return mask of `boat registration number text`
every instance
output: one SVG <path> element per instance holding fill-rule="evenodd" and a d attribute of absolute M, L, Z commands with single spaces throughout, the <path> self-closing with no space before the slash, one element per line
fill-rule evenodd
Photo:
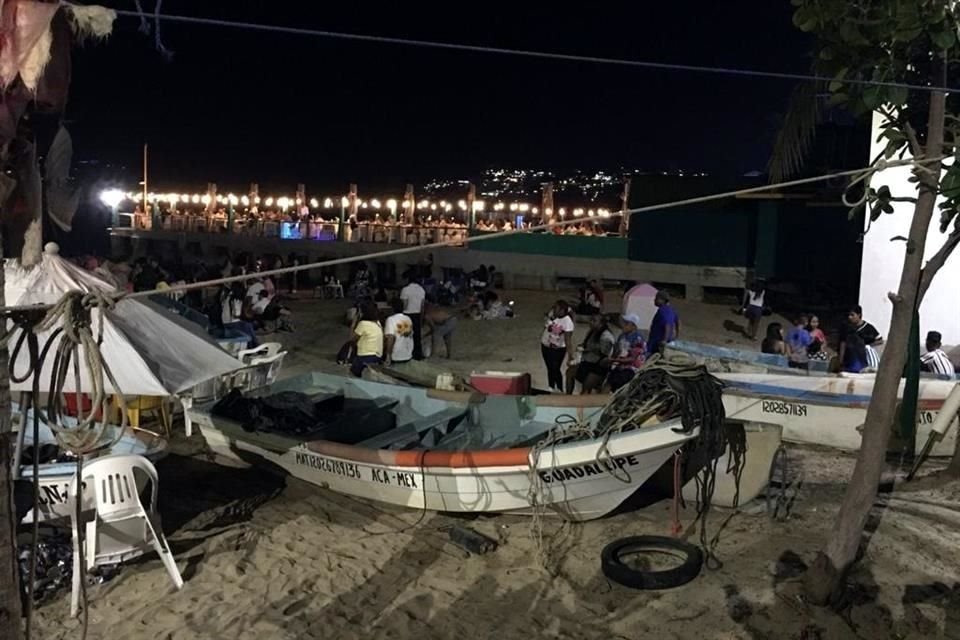
<path fill-rule="evenodd" d="M 577 480 L 589 476 L 593 476 L 615 472 L 626 467 L 638 466 L 639 462 L 634 455 L 614 457 L 610 459 L 589 464 L 538 471 L 539 478 L 545 483 L 557 481 Z"/>
<path fill-rule="evenodd" d="M 773 400 L 763 400 L 761 408 L 763 413 L 803 417 L 807 416 L 808 407 L 803 404 Z"/>
<path fill-rule="evenodd" d="M 306 452 L 298 451 L 295 455 L 296 464 L 308 467 L 326 473 L 350 479 L 416 489 L 418 486 L 416 474 L 412 473 L 376 467 L 371 467 L 329 458 Z"/>

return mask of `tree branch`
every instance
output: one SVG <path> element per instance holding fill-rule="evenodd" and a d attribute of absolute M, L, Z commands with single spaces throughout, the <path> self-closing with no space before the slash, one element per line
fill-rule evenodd
<path fill-rule="evenodd" d="M 956 228 L 950 233 L 942 247 L 930 258 L 922 269 L 918 292 L 918 305 L 922 300 L 934 277 L 939 270 L 943 266 L 954 250 L 960 243 L 960 228 Z"/>

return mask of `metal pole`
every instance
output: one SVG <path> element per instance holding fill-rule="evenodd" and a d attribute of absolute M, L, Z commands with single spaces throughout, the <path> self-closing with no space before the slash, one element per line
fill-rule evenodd
<path fill-rule="evenodd" d="M 144 215 L 148 215 L 148 144 L 144 142 L 143 149 L 143 211 Z"/>

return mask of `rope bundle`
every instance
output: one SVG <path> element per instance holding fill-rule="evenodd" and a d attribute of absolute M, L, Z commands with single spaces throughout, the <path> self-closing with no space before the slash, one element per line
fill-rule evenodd
<path fill-rule="evenodd" d="M 40 415 L 54 433 L 60 445 L 78 457 L 99 450 L 112 447 L 123 435 L 127 422 L 126 406 L 118 384 L 101 353 L 103 334 L 103 315 L 115 306 L 117 300 L 101 290 L 68 292 L 54 305 L 45 311 L 24 311 L 13 315 L 13 321 L 20 332 L 10 357 L 10 378 L 19 384 L 33 377 L 34 411 L 39 413 L 38 396 L 42 390 L 48 393 L 46 411 Z M 121 426 L 112 437 L 107 437 L 108 423 L 106 419 L 109 399 L 106 389 L 107 380 L 120 400 Z M 64 388 L 72 372 L 78 408 L 77 424 L 67 426 L 63 409 Z M 81 397 L 81 365 L 85 370 L 90 386 L 91 411 L 83 416 Z M 40 378 L 46 360 L 51 351 L 53 359 L 48 389 L 41 389 Z M 25 342 L 29 356 L 27 370 L 19 375 L 15 370 L 15 364 Z M 91 310 L 98 306 L 101 317 L 94 334 Z M 39 335 L 51 332 L 40 349 Z M 11 330 L 0 341 L 5 345 L 12 336 Z M 96 419 L 98 408 L 102 420 Z"/>

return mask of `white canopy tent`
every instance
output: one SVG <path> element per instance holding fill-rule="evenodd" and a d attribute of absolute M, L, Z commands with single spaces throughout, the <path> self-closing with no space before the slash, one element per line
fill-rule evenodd
<path fill-rule="evenodd" d="M 161 306 L 142 300 L 122 300 L 103 316 L 98 308 L 91 311 L 93 331 L 96 336 L 100 322 L 104 322 L 101 352 L 120 388 L 116 390 L 105 380 L 107 394 L 118 392 L 126 395 L 169 396 L 187 391 L 199 384 L 244 367 L 242 363 L 225 352 L 201 331 Z M 7 305 L 51 304 L 57 302 L 68 291 L 114 290 L 110 284 L 60 257 L 58 247 L 51 243 L 45 249 L 41 263 L 30 269 L 23 269 L 17 260 L 5 261 L 5 293 Z M 29 356 L 25 344 L 17 358 L 15 371 L 21 377 L 29 366 Z M 47 391 L 52 373 L 52 357 L 48 356 L 41 373 L 41 390 Z M 90 379 L 81 359 L 81 392 L 91 391 Z M 10 382 L 14 391 L 31 391 L 32 379 L 20 383 Z M 76 391 L 72 374 L 67 376 L 65 391 Z M 16 329 L 9 344 L 15 346 L 20 329 Z M 41 349 L 50 334 L 39 335 Z"/>

